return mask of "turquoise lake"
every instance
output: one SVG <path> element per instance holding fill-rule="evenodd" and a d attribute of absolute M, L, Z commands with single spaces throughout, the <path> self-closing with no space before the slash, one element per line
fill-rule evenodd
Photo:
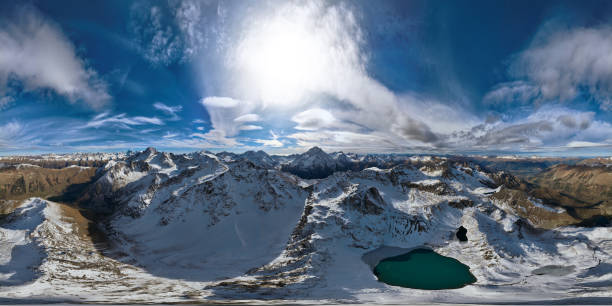
<path fill-rule="evenodd" d="M 402 255 L 387 258 L 379 262 L 374 269 L 374 273 L 380 281 L 390 285 L 410 288 L 430 290 L 451 289 L 460 288 L 466 285 L 476 282 L 476 278 L 470 273 L 468 266 L 453 258 L 443 256 L 431 250 L 423 249 L 416 249 Z"/>

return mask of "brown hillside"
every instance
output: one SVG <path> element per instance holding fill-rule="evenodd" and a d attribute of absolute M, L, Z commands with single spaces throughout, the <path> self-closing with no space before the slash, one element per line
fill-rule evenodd
<path fill-rule="evenodd" d="M 85 184 L 91 181 L 95 174 L 97 168 L 83 167 L 68 167 L 60 169 L 52 169 L 33 166 L 9 166 L 11 167 L 0 168 L 0 200 L 20 200 L 32 197 L 41 197 L 45 198 L 55 196 L 59 196 L 71 191 L 80 185 Z"/>
<path fill-rule="evenodd" d="M 578 165 L 574 166 L 566 165 L 557 165 L 533 177 L 530 181 L 535 187 L 532 191 L 532 195 L 552 204 L 566 208 L 577 217 L 581 219 L 586 219 L 596 216 L 612 216 L 612 167 Z"/>

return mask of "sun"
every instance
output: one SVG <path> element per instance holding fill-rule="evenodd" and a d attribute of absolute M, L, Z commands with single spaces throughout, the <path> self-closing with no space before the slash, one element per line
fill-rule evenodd
<path fill-rule="evenodd" d="M 262 18 L 257 22 L 250 24 L 239 43 L 235 57 L 235 61 L 242 84 L 249 94 L 262 101 L 265 105 L 286 106 L 296 103 L 309 93 L 321 89 L 329 79 L 334 65 L 334 56 L 333 34 L 327 29 L 318 24 L 313 14 L 307 8 L 299 7 L 268 18 Z"/>

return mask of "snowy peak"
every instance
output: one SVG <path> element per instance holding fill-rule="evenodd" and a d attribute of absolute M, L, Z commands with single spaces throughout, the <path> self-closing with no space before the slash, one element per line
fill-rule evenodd
<path fill-rule="evenodd" d="M 150 202 L 150 192 L 166 185 L 177 184 L 185 184 L 202 181 L 219 174 L 227 170 L 227 166 L 214 155 L 203 152 L 177 155 L 165 152 L 161 153 L 151 147 L 144 151 L 134 155 L 124 161 L 112 161 L 106 165 L 97 181 L 91 185 L 79 201 L 89 208 L 100 212 L 111 213 L 129 206 L 132 214 L 142 211 Z"/>
<path fill-rule="evenodd" d="M 155 148 L 151 147 L 149 147 L 144 150 L 129 157 L 128 160 L 133 161 L 141 161 L 150 159 L 156 155 L 158 154 L 158 152 Z"/>
<path fill-rule="evenodd" d="M 142 152 L 145 153 L 150 154 L 154 154 L 158 153 L 157 149 L 153 147 L 148 147 Z"/>
<path fill-rule="evenodd" d="M 328 155 L 322 149 L 316 146 L 315 146 L 311 148 L 304 153 L 306 155 Z"/>
<path fill-rule="evenodd" d="M 283 166 L 283 170 L 297 175 L 303 178 L 310 179 L 315 179 L 324 178 L 339 170 L 337 161 L 318 147 L 313 147 L 304 153 L 299 155 L 289 164 Z"/>
<path fill-rule="evenodd" d="M 277 162 L 270 156 L 265 152 L 261 150 L 257 151 L 248 151 L 244 153 L 237 156 L 239 158 L 247 159 L 256 165 L 265 168 L 273 168 L 276 166 Z"/>
<path fill-rule="evenodd" d="M 345 154 L 342 152 L 334 152 L 336 153 L 332 153 L 331 156 L 338 164 L 343 166 L 346 167 L 350 167 L 351 164 L 355 162 L 355 161 L 350 158 Z"/>

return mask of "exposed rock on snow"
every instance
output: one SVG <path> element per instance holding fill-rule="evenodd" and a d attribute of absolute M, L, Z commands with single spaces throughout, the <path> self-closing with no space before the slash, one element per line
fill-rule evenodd
<path fill-rule="evenodd" d="M 288 164 L 281 166 L 283 170 L 297 175 L 305 179 L 324 178 L 335 172 L 344 170 L 342 163 L 337 161 L 318 147 L 313 147 L 306 152 L 300 155 Z"/>
<path fill-rule="evenodd" d="M 467 234 L 467 230 L 465 227 L 461 226 L 457 229 L 456 236 L 459 240 L 460 241 L 464 242 L 468 241 Z"/>

